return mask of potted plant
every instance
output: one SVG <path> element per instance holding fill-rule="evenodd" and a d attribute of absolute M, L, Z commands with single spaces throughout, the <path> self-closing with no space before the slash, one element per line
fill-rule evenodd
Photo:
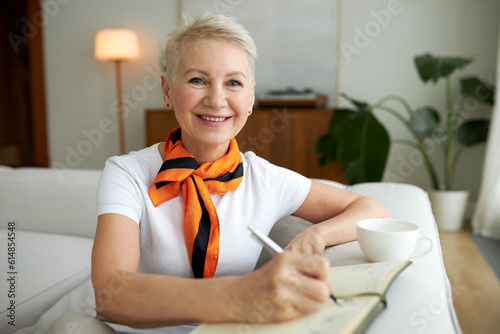
<path fill-rule="evenodd" d="M 426 106 L 413 110 L 407 101 L 396 95 L 387 96 L 372 105 L 342 94 L 355 108 L 344 108 L 335 110 L 327 133 L 321 136 L 316 143 L 316 152 L 320 155 L 319 160 L 320 166 L 332 161 L 337 161 L 344 167 L 346 181 L 351 184 L 363 182 L 376 182 L 381 180 L 385 166 L 391 142 L 387 130 L 377 119 L 374 110 L 381 110 L 389 113 L 398 119 L 411 133 L 413 140 L 398 140 L 393 142 L 412 146 L 422 153 L 424 164 L 431 180 L 432 188 L 429 193 L 438 225 L 443 229 L 452 230 L 459 229 L 462 223 L 469 192 L 454 189 L 453 176 L 458 159 L 464 147 L 469 147 L 486 142 L 490 120 L 480 119 L 463 120 L 461 116 L 464 109 L 464 101 L 477 101 L 493 105 L 494 87 L 475 77 L 467 77 L 460 80 L 460 98 L 453 96 L 451 76 L 454 72 L 467 66 L 473 61 L 469 58 L 453 57 L 438 57 L 428 53 L 415 57 L 414 62 L 420 78 L 425 83 L 431 81 L 437 84 L 442 78 L 445 82 L 445 100 L 446 106 L 442 114 L 432 107 Z M 430 155 L 428 146 L 429 140 L 444 147 L 444 179 L 440 179 Z M 447 197 L 462 202 L 444 206 L 452 209 L 443 209 L 440 204 L 447 203 Z M 398 103 L 407 116 L 404 116 L 396 109 L 387 103 L 391 101 Z"/>

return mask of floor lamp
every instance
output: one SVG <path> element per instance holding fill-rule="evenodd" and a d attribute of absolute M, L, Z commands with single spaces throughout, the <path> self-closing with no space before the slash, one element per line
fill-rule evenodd
<path fill-rule="evenodd" d="M 129 29 L 121 28 L 107 28 L 98 31 L 95 38 L 95 58 L 102 61 L 112 61 L 115 63 L 116 81 L 118 106 L 118 125 L 119 131 L 120 153 L 121 155 L 126 153 L 125 144 L 124 118 L 121 79 L 121 62 L 137 58 L 139 55 L 138 38 L 135 32 Z"/>

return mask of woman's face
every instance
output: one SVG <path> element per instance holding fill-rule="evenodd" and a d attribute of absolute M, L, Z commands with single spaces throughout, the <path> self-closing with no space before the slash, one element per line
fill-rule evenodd
<path fill-rule="evenodd" d="M 182 129 L 182 141 L 185 148 L 196 157 L 195 153 L 201 150 L 213 150 L 217 154 L 221 156 L 227 152 L 229 141 L 237 135 L 244 125 L 254 102 L 254 92 L 255 84 L 251 84 L 248 71 L 249 66 L 246 54 L 238 47 L 228 42 L 221 42 L 213 46 L 208 46 L 204 43 L 195 45 L 187 46 L 181 58 L 180 65 L 174 78 L 168 79 L 162 76 L 162 84 L 165 103 L 174 108 L 176 117 Z"/>

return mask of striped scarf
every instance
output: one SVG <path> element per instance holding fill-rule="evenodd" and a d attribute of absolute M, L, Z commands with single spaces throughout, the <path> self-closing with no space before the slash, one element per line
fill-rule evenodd
<path fill-rule="evenodd" d="M 237 189 L 243 177 L 243 165 L 236 139 L 230 141 L 228 153 L 214 162 L 207 162 L 199 165 L 193 156 L 186 151 L 182 144 L 180 127 L 172 130 L 165 144 L 165 159 L 149 190 L 149 195 L 153 204 L 157 207 L 164 202 L 177 197 L 181 186 L 184 199 L 184 227 L 187 247 L 194 277 L 199 278 L 213 277 L 218 263 L 220 230 L 217 212 L 209 194 L 224 194 L 229 191 Z"/>

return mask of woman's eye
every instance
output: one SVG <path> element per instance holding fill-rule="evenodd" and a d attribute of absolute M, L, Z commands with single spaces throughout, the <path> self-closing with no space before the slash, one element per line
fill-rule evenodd
<path fill-rule="evenodd" d="M 190 83 L 197 84 L 202 84 L 203 82 L 204 81 L 200 78 L 193 78 L 189 80 Z"/>
<path fill-rule="evenodd" d="M 230 80 L 228 84 L 230 85 L 228 86 L 242 86 L 241 82 L 240 82 L 236 80 Z"/>

